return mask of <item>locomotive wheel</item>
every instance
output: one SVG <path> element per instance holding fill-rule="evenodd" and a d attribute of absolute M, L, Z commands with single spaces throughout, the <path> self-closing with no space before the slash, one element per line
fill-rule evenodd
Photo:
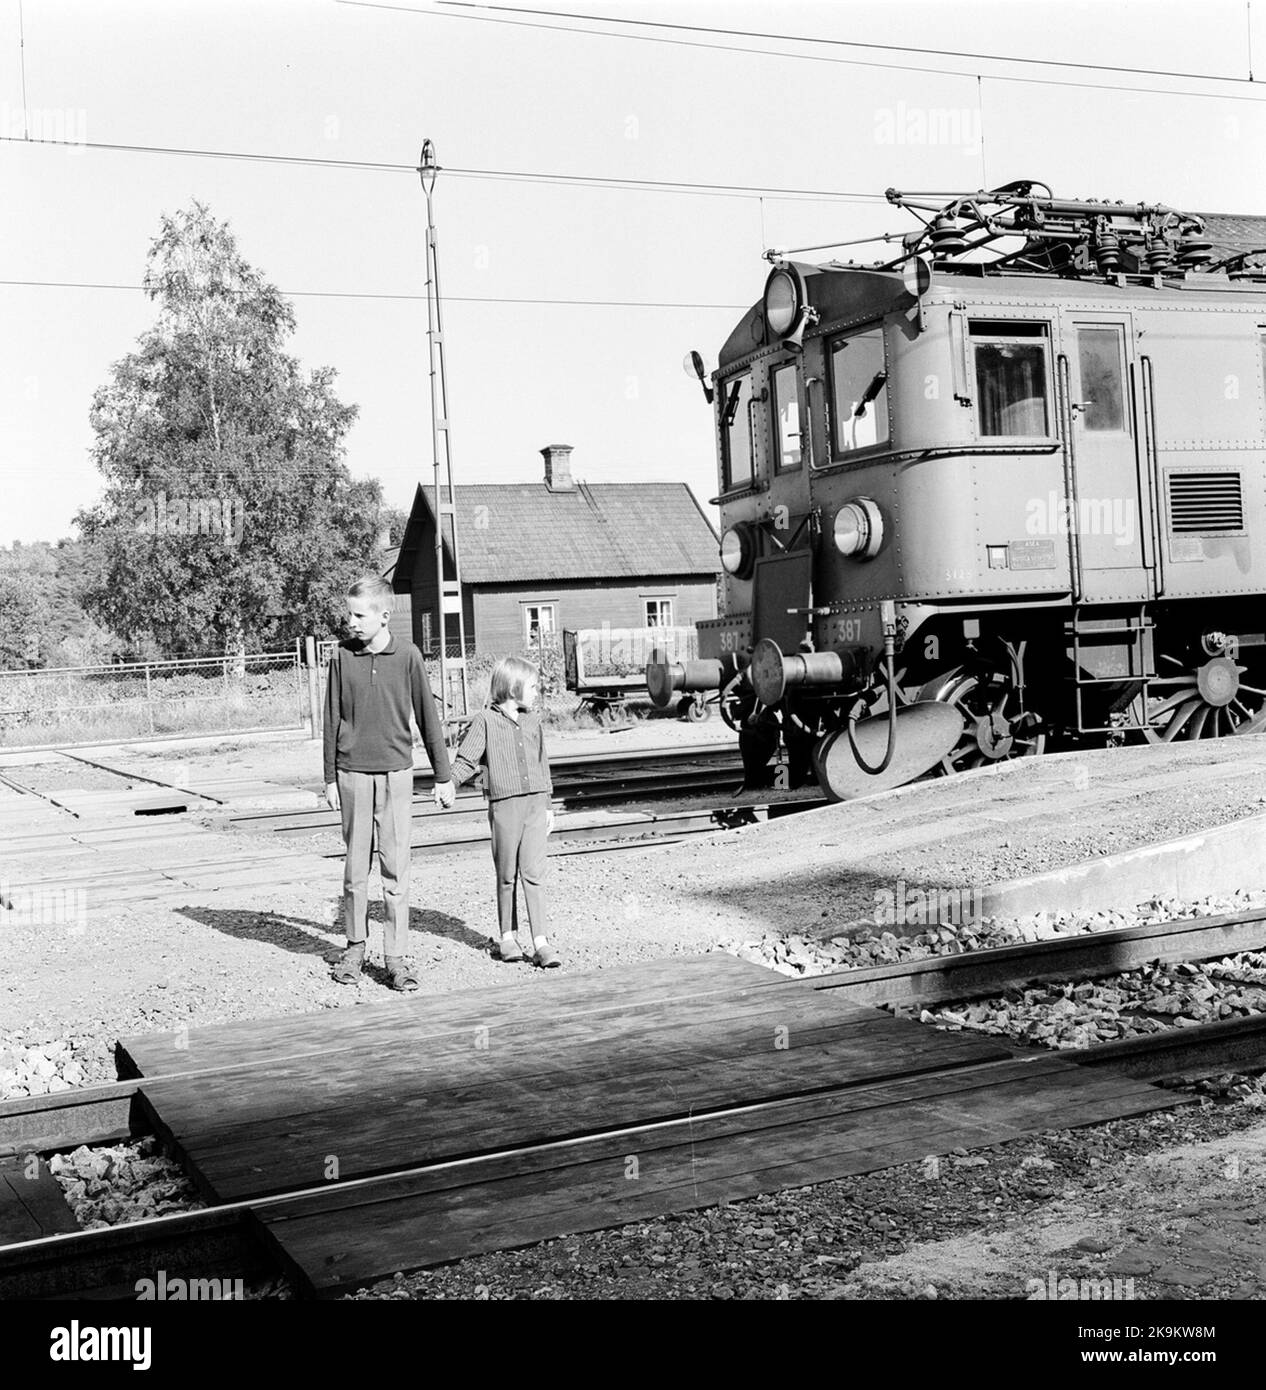
<path fill-rule="evenodd" d="M 1152 743 L 1207 739 L 1261 732 L 1266 726 L 1266 688 L 1263 684 L 1262 658 L 1255 659 L 1252 668 L 1223 655 L 1213 656 L 1197 666 L 1189 666 L 1165 654 L 1161 669 L 1173 672 L 1153 679 L 1145 713 L 1142 693 L 1129 706 L 1129 721 Z"/>
<path fill-rule="evenodd" d="M 960 669 L 929 682 L 920 693 L 920 699 L 941 701 L 956 706 L 964 721 L 963 733 L 957 745 L 941 762 L 941 771 L 947 775 L 1014 758 L 1040 755 L 1045 749 L 1045 734 L 1034 730 L 1032 716 L 1026 715 L 1010 680 L 999 674 L 977 673 Z"/>

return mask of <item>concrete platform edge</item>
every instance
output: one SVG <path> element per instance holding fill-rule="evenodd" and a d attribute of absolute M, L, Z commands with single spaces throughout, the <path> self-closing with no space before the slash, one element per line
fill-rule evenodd
<path fill-rule="evenodd" d="M 1173 896 L 1188 900 L 1210 895 L 1266 886 L 1266 815 L 1257 815 L 1184 837 L 1156 843 L 1026 878 L 992 884 L 983 889 L 981 907 L 983 917 L 1021 918 L 1042 912 L 1128 910 L 1155 897 Z"/>

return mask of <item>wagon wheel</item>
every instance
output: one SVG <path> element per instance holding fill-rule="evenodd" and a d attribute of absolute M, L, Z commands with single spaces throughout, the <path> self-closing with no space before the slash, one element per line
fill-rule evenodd
<path fill-rule="evenodd" d="M 972 671 L 959 668 L 927 683 L 920 692 L 919 699 L 940 701 L 955 706 L 963 717 L 964 727 L 958 743 L 942 761 L 940 770 L 946 774 L 968 770 L 1015 758 L 1041 755 L 1047 739 L 1034 716 L 1023 709 L 1018 692 L 1009 675 L 993 671 Z"/>
<path fill-rule="evenodd" d="M 1241 652 L 1239 662 L 1226 655 L 1215 655 L 1195 666 L 1168 655 L 1162 655 L 1160 668 L 1168 673 L 1150 680 L 1147 701 L 1141 691 L 1126 712 L 1130 726 L 1140 730 L 1150 743 L 1208 739 L 1255 733 L 1266 729 L 1266 660 L 1256 652 L 1251 656 Z"/>

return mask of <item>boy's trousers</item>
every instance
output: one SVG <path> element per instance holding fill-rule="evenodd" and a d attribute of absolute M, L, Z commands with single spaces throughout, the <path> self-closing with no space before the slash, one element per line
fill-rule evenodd
<path fill-rule="evenodd" d="M 347 848 L 344 877 L 344 909 L 346 936 L 350 944 L 368 940 L 368 885 L 375 831 L 385 903 L 384 954 L 393 957 L 406 955 L 409 923 L 410 851 L 413 768 L 377 773 L 337 770 L 343 835 Z"/>
<path fill-rule="evenodd" d="M 502 935 L 518 932 L 516 878 L 522 882 L 532 936 L 546 935 L 541 885 L 545 867 L 547 838 L 546 815 L 550 802 L 549 792 L 539 792 L 506 797 L 491 802 L 489 808 L 492 851 L 496 876 L 499 925 Z"/>

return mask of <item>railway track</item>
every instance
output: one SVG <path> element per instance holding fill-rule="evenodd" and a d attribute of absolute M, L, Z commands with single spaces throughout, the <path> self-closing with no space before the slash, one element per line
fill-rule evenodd
<path fill-rule="evenodd" d="M 826 804 L 817 787 L 785 792 L 742 793 L 743 766 L 731 748 L 704 745 L 674 751 L 671 755 L 622 753 L 557 758 L 553 765 L 555 824 L 550 854 L 607 853 L 654 843 L 661 845 Z M 478 789 L 463 789 L 454 808 L 442 812 L 428 801 L 434 780 L 429 772 L 416 773 L 411 847 L 444 854 L 487 845 L 487 804 Z M 232 817 L 229 823 L 237 830 L 287 839 L 339 832 L 339 814 L 325 809 L 249 813 Z M 325 857 L 342 858 L 342 849 L 332 849 Z"/>
<path fill-rule="evenodd" d="M 0 1247 L 0 1299 L 73 1297 L 134 1299 L 138 1282 L 165 1270 L 166 1277 L 255 1281 L 276 1278 L 284 1273 L 263 1231 L 291 1203 L 309 1202 L 332 1190 L 326 1185 L 94 1230 L 50 1236 Z M 905 1009 L 940 1000 L 978 997 L 1001 988 L 1110 974 L 1152 961 L 1194 961 L 1262 947 L 1266 940 L 1266 908 L 1222 917 L 1184 920 L 804 979 L 795 983 L 806 990 L 828 993 L 844 1001 Z M 1107 1068 L 1150 1082 L 1181 1083 L 1228 1070 L 1266 1070 L 1266 1013 L 1202 1025 L 1182 1027 L 1060 1054 L 1087 1068 Z M 157 1078 L 141 1078 L 57 1095 L 0 1103 L 0 1156 L 42 1155 L 138 1137 L 149 1130 L 140 1091 Z M 368 1197 L 431 1171 L 433 1165 L 368 1175 L 337 1184 L 340 1197 Z M 600 1128 L 580 1143 L 619 1144 L 620 1128 Z M 1049 1056 L 1046 1049 L 1014 1047 L 1017 1059 Z M 486 1161 L 494 1166 L 506 1155 L 489 1154 Z M 786 1101 L 767 1102 L 771 1112 Z M 760 1112 L 760 1101 L 744 1110 Z"/>

